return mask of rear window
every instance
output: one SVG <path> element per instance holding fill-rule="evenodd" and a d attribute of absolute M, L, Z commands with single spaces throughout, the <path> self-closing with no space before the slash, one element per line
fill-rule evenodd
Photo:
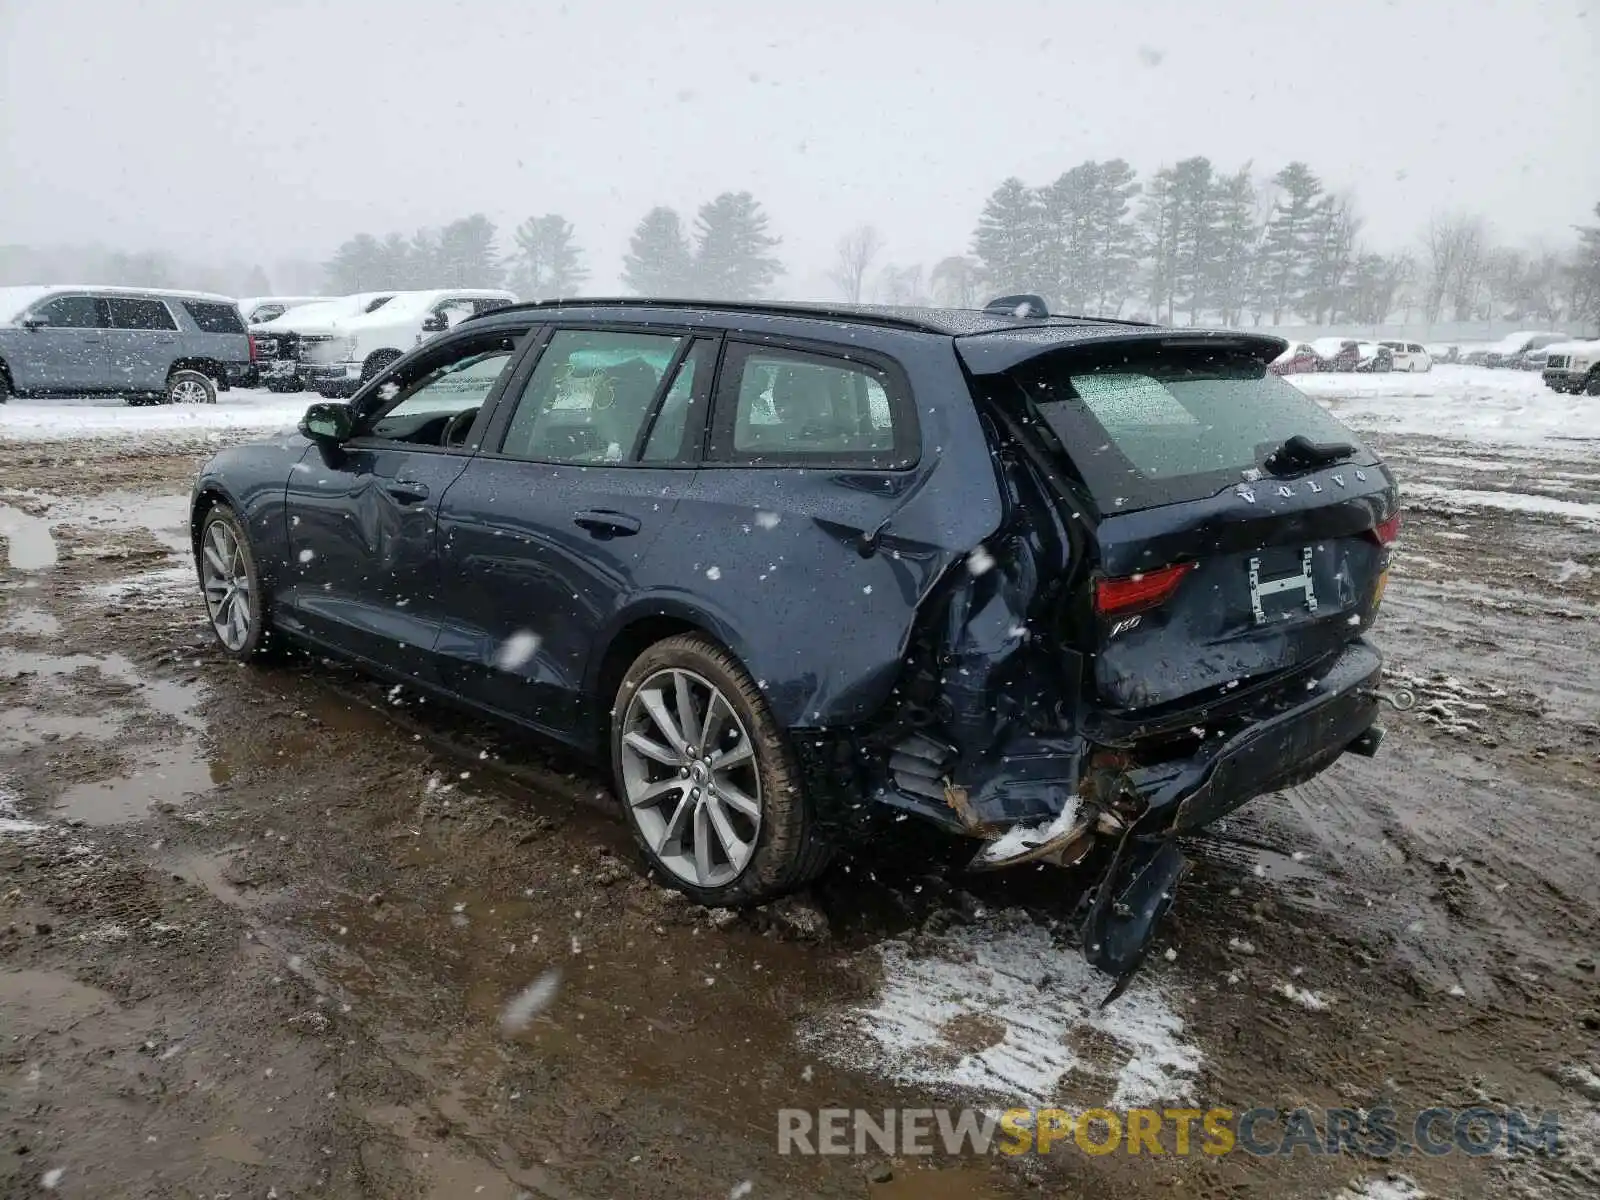
<path fill-rule="evenodd" d="M 1353 463 L 1374 461 L 1350 430 L 1293 386 L 1249 358 L 1187 357 L 1088 363 L 1079 358 L 1055 355 L 1033 360 L 1016 369 L 1014 377 L 1068 454 L 1103 511 L 1129 510 L 1202 498 L 1238 483 L 1289 437 L 1298 434 L 1318 443 L 1345 442 L 1358 446 Z"/>
<path fill-rule="evenodd" d="M 201 331 L 208 333 L 242 334 L 246 332 L 243 322 L 236 308 L 227 304 L 193 301 L 184 301 L 184 307 Z"/>

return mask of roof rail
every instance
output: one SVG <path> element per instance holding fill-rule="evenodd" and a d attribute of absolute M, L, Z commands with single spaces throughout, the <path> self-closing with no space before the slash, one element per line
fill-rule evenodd
<path fill-rule="evenodd" d="M 933 323 L 867 306 L 800 302 L 734 301 L 632 297 L 574 297 L 570 298 L 523 302 L 477 313 L 465 320 L 476 320 L 509 312 L 567 308 L 584 308 L 633 307 L 693 310 L 796 317 L 819 320 L 841 320 L 892 328 L 947 335 L 948 331 Z"/>

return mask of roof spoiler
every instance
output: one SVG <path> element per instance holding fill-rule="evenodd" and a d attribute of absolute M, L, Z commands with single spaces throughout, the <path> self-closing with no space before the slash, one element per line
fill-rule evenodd
<path fill-rule="evenodd" d="M 1272 335 L 1233 331 L 1180 330 L 1155 328 L 1130 329 L 1112 326 L 1049 326 L 1039 328 L 1022 327 L 957 337 L 956 349 L 968 371 L 975 375 L 1001 374 L 1033 358 L 1058 352 L 1079 352 L 1112 345 L 1139 347 L 1148 351 L 1205 351 L 1242 355 L 1267 364 L 1288 345 L 1282 338 Z"/>

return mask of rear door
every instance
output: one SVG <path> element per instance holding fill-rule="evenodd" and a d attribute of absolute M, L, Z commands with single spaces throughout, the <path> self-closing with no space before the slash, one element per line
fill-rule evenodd
<path fill-rule="evenodd" d="M 26 330 L 17 361 L 10 364 L 17 388 L 53 391 L 107 390 L 112 387 L 106 349 L 108 317 L 105 301 L 90 294 L 60 295 L 33 309 L 27 317 L 45 322 L 43 326 Z"/>
<path fill-rule="evenodd" d="M 1210 349 L 1138 349 L 1113 352 L 1054 352 L 1023 363 L 1011 377 L 1043 422 L 1040 433 L 1088 494 L 1079 519 L 1091 525 L 1099 563 L 1069 622 L 1092 664 L 1093 688 L 1101 703 L 1114 710 L 1185 709 L 1328 659 L 1365 630 L 1375 613 L 1399 502 L 1390 474 L 1353 434 L 1290 384 L 1269 373 L 1255 353 L 1225 353 Z"/>
<path fill-rule="evenodd" d="M 116 386 L 132 390 L 157 391 L 164 389 L 170 365 L 179 354 L 179 334 L 176 320 L 163 301 L 157 298 L 111 295 L 107 300 L 111 327 L 105 336 L 110 371 Z"/>
<path fill-rule="evenodd" d="M 718 343 L 687 330 L 559 327 L 509 388 L 479 453 L 450 491 L 441 510 L 441 591 L 451 602 L 437 646 L 440 665 L 454 691 L 567 738 L 581 741 L 590 726 L 583 691 L 597 637 L 638 588 L 638 578 L 691 477 L 695 409 L 703 410 Z"/>

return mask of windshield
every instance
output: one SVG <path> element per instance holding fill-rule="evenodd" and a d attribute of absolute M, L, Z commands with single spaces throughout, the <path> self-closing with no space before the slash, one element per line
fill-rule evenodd
<path fill-rule="evenodd" d="M 1240 482 L 1291 436 L 1301 435 L 1315 443 L 1356 443 L 1352 431 L 1293 386 L 1250 359 L 1178 355 L 1088 364 L 1073 354 L 1054 354 L 1017 367 L 1012 376 L 1077 465 L 1103 511 L 1136 509 L 1204 497 Z M 1369 452 L 1358 450 L 1359 461 L 1373 461 Z"/>

